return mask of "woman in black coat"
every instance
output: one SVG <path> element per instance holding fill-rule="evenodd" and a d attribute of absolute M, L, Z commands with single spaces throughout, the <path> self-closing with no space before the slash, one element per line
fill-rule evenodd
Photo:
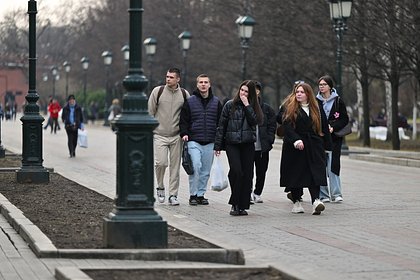
<path fill-rule="evenodd" d="M 285 131 L 283 142 L 280 172 L 280 186 L 285 187 L 291 191 L 293 203 L 292 213 L 304 213 L 301 201 L 302 188 L 308 187 L 313 205 L 313 215 L 318 215 L 326 208 L 319 198 L 320 186 L 326 184 L 326 165 L 325 150 L 331 148 L 331 140 L 325 114 L 320 108 L 313 91 L 309 84 L 301 83 L 295 86 L 292 93 L 288 96 L 282 106 L 283 113 L 278 115 Z"/>
<path fill-rule="evenodd" d="M 251 80 L 247 80 L 242 82 L 235 96 L 232 100 L 227 101 L 222 110 L 216 134 L 214 148 L 216 157 L 220 155 L 221 150 L 226 150 L 228 160 L 230 169 L 228 175 L 231 191 L 231 195 L 228 203 L 232 206 L 230 215 L 237 216 L 248 215 L 246 209 L 249 209 L 251 192 L 254 160 L 254 155 L 256 136 L 256 125 L 261 124 L 263 120 L 263 114 L 259 105 L 255 87 L 255 82 Z"/>

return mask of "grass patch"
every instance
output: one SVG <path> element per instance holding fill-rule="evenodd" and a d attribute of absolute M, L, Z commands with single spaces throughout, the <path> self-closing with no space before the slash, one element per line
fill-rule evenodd
<path fill-rule="evenodd" d="M 410 140 L 405 140 L 401 139 L 400 142 L 400 150 L 405 151 L 411 151 L 420 152 L 420 138 L 418 135 L 416 140 L 411 140 L 411 134 L 410 136 Z M 391 139 L 387 140 L 388 141 L 383 141 L 371 138 L 370 141 L 370 148 L 378 149 L 391 150 L 392 150 L 392 143 Z M 357 133 L 353 133 L 345 137 L 346 141 L 346 142 L 349 147 L 353 146 L 358 147 L 363 147 L 363 139 L 359 139 L 357 136 Z"/>

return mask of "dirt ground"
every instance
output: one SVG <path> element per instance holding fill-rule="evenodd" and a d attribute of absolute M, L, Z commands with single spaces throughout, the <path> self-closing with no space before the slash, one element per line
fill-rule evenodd
<path fill-rule="evenodd" d="M 113 200 L 84 187 L 56 173 L 50 173 L 50 184 L 17 184 L 15 172 L 0 171 L 0 192 L 43 232 L 47 235 L 57 248 L 65 249 L 96 249 L 103 248 L 102 241 L 102 229 L 103 219 L 113 208 Z M 261 268 L 257 269 L 239 268 L 231 270 L 210 269 L 154 270 L 97 270 L 85 271 L 93 280 L 116 280 L 169 279 L 174 280 L 211 279 L 225 279 L 240 280 L 244 279 L 257 280 L 277 280 L 286 279 L 278 270 Z M 168 225 L 168 248 L 213 248 L 217 246 Z M 21 158 L 16 156 L 7 156 L 0 160 L 0 168 L 21 167 Z"/>
<path fill-rule="evenodd" d="M 102 232 L 103 218 L 113 210 L 113 200 L 78 184 L 56 173 L 50 173 L 50 184 L 22 184 L 16 183 L 16 176 L 14 172 L 0 172 L 0 192 L 13 204 L 22 211 L 26 217 L 39 227 L 42 232 L 47 235 L 57 248 L 65 249 L 94 249 L 103 248 L 102 241 Z M 218 247 L 205 241 L 168 225 L 168 248 L 212 248 Z M 0 167 L 21 167 L 21 158 L 13 156 L 8 156 L 0 160 Z"/>

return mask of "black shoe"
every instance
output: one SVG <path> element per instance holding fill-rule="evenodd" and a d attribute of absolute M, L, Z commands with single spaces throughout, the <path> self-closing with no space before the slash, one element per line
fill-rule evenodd
<path fill-rule="evenodd" d="M 201 196 L 197 197 L 197 203 L 200 205 L 209 205 L 208 199 L 204 198 L 204 196 Z"/>
<path fill-rule="evenodd" d="M 230 215 L 235 216 L 239 216 L 239 211 L 238 206 L 232 206 L 231 210 L 230 211 Z"/>
<path fill-rule="evenodd" d="M 248 215 L 248 212 L 246 210 L 240 209 L 238 213 L 240 214 L 238 215 Z"/>
<path fill-rule="evenodd" d="M 190 196 L 189 203 L 189 205 L 196 206 L 198 204 L 197 197 L 198 196 Z"/>

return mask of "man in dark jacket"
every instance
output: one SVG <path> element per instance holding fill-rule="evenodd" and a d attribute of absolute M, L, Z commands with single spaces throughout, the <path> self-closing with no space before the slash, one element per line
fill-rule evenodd
<path fill-rule="evenodd" d="M 71 94 L 68 98 L 68 103 L 64 107 L 62 113 L 62 120 L 64 124 L 68 139 L 68 146 L 70 158 L 75 157 L 75 152 L 77 144 L 78 134 L 78 129 L 84 130 L 83 117 L 82 111 L 81 107 L 76 104 L 75 96 Z"/>
<path fill-rule="evenodd" d="M 181 111 L 180 120 L 180 135 L 184 142 L 187 142 L 188 149 L 193 165 L 194 171 L 193 175 L 189 175 L 189 185 L 190 193 L 189 204 L 194 206 L 197 205 L 209 205 L 208 200 L 204 197 L 206 190 L 211 168 L 213 161 L 213 152 L 216 130 L 222 108 L 221 104 L 218 98 L 212 94 L 210 80 L 207 75 L 202 74 L 197 77 L 197 87 L 193 92 L 192 96 L 185 101 Z"/>
<path fill-rule="evenodd" d="M 255 152 L 254 159 L 256 179 L 254 191 L 251 194 L 251 202 L 260 203 L 264 202 L 261 197 L 265 181 L 266 173 L 268 168 L 269 158 L 269 151 L 272 149 L 275 138 L 275 131 L 277 126 L 276 122 L 276 118 L 275 111 L 268 104 L 263 102 L 261 94 L 262 87 L 260 82 L 256 82 L 256 90 L 259 101 L 264 117 L 263 124 L 256 126 L 256 133 Z"/>

